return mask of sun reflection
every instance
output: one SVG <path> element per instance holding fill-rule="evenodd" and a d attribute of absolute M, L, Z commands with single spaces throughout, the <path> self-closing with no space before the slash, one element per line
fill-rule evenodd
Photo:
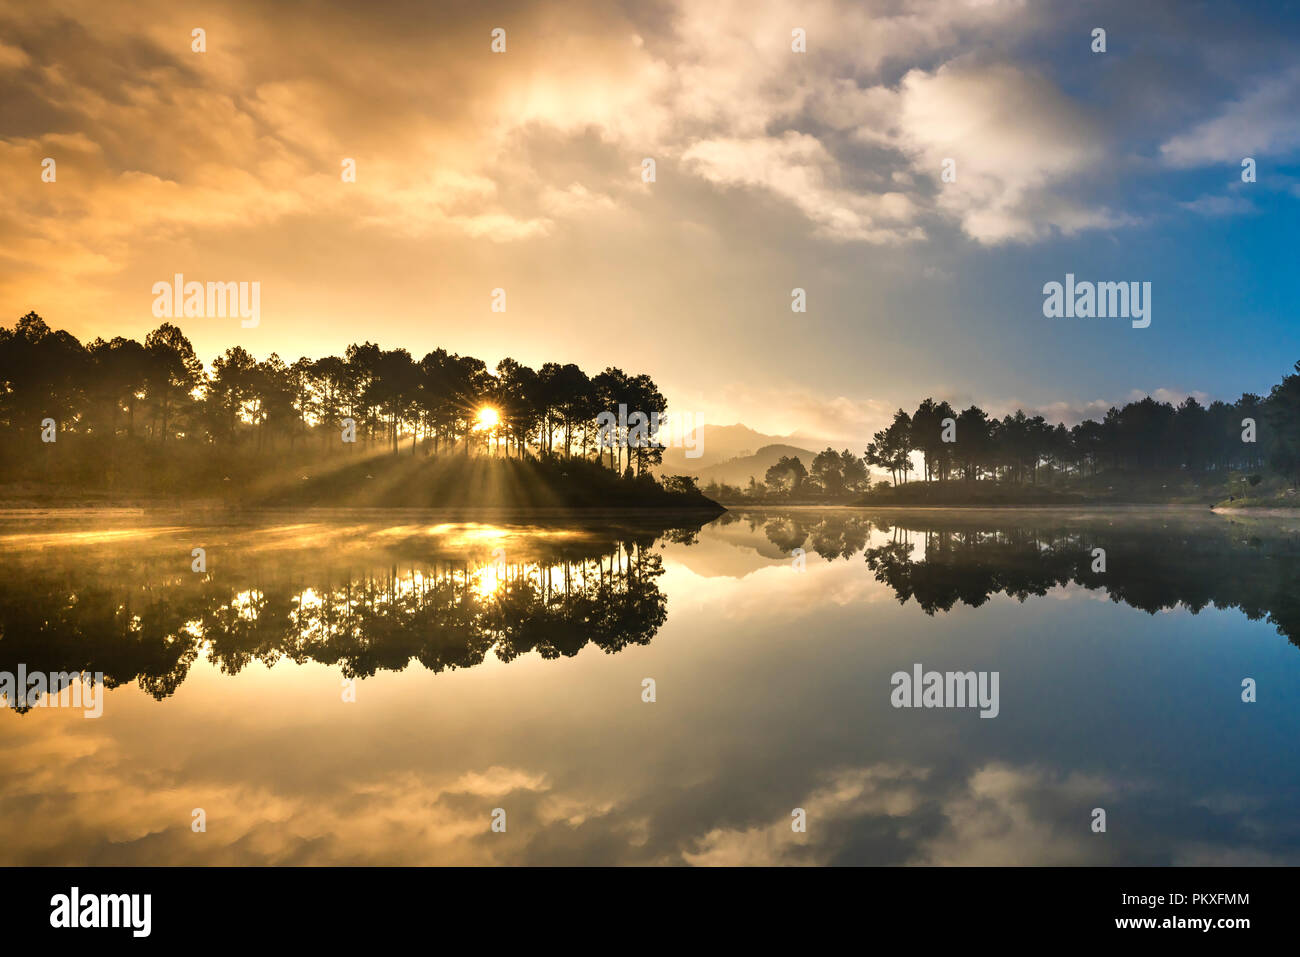
<path fill-rule="evenodd" d="M 505 570 L 502 564 L 489 564 L 480 569 L 475 575 L 471 587 L 478 598 L 484 599 L 494 596 L 505 582 Z"/>

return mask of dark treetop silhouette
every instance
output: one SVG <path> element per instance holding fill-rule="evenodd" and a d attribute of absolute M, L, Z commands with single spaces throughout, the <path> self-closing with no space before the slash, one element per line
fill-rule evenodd
<path fill-rule="evenodd" d="M 367 501 L 365 484 L 386 453 L 447 462 L 459 456 L 548 464 L 550 470 L 485 473 L 410 470 L 381 486 L 396 504 L 439 504 L 452 492 L 422 497 L 410 487 L 502 485 L 502 503 L 519 503 L 517 485 L 590 486 L 607 505 L 676 498 L 678 504 L 705 504 L 690 479 L 678 475 L 655 484 L 649 472 L 662 461 L 662 448 L 614 436 L 613 447 L 601 448 L 597 416 L 622 406 L 648 414 L 667 412 L 666 401 L 651 378 L 610 367 L 591 377 L 573 364 L 545 363 L 538 371 L 504 358 L 491 374 L 482 360 L 435 350 L 417 361 L 404 349 L 384 350 L 370 342 L 349 346 L 343 357 L 256 360 L 240 346 L 230 347 L 206 371 L 179 327 L 165 322 L 141 343 L 120 337 L 83 346 L 67 332 L 52 330 L 33 312 L 0 331 L 0 420 L 11 437 L 0 454 L 0 479 L 64 484 L 81 489 L 131 488 L 176 494 L 214 489 L 227 479 L 272 501 Z M 1177 406 L 1147 397 L 1070 428 L 1018 411 L 998 420 L 975 405 L 961 411 L 927 397 L 911 415 L 900 408 L 889 426 L 875 433 L 863 456 L 827 448 L 807 466 L 797 458 L 783 458 L 750 487 L 750 497 L 850 499 L 869 487 L 867 465 L 889 473 L 895 485 L 906 485 L 919 455 L 923 480 L 1051 487 L 1107 476 L 1170 472 L 1222 481 L 1233 470 L 1270 470 L 1289 481 L 1300 481 L 1300 367 L 1263 397 L 1252 394 L 1204 406 L 1190 397 Z M 41 449 L 42 422 L 53 418 L 62 448 Z M 609 477 L 644 480 L 620 497 Z M 340 442 L 342 420 L 355 421 L 357 443 Z M 584 504 L 560 493 L 525 504 Z M 742 490 L 712 485 L 711 492 L 739 498 Z M 951 441 L 944 441 L 944 421 L 952 419 Z"/>
<path fill-rule="evenodd" d="M 1031 494 L 1059 490 L 1106 488 L 1104 482 L 1118 482 L 1132 492 L 1134 483 L 1151 480 L 1146 499 L 1168 499 L 1169 478 L 1203 491 L 1189 499 L 1214 501 L 1244 489 L 1230 483 L 1234 470 L 1250 473 L 1239 477 L 1251 488 L 1263 481 L 1262 472 L 1271 472 L 1282 482 L 1300 483 L 1300 364 L 1264 397 L 1245 393 L 1234 403 L 1215 401 L 1204 407 L 1192 396 L 1177 406 L 1148 397 L 1109 410 L 1101 421 L 1089 419 L 1071 428 L 1018 411 L 999 420 L 974 405 L 958 413 L 947 403 L 926 398 L 911 415 L 899 408 L 889 426 L 875 433 L 862 458 L 828 448 L 815 456 L 809 469 L 798 457 L 784 456 L 767 470 L 763 482 L 752 478 L 748 489 L 716 484 L 705 485 L 704 494 L 726 501 L 846 500 L 871 504 L 860 496 L 870 484 L 864 464 L 888 473 L 895 488 L 888 498 L 924 500 L 925 489 L 905 489 L 919 457 L 921 478 L 927 487 L 963 483 L 966 489 L 943 489 L 951 496 L 986 486 L 1007 487 L 1012 501 L 1035 501 Z M 952 424 L 945 442 L 945 419 Z"/>
<path fill-rule="evenodd" d="M 573 364 L 546 363 L 537 371 L 508 358 L 497 363 L 495 376 L 481 359 L 434 350 L 417 361 L 406 349 L 384 350 L 370 342 L 349 346 L 344 355 L 284 362 L 275 353 L 260 362 L 239 345 L 227 349 L 206 371 L 180 328 L 166 322 L 140 342 L 120 337 L 83 345 L 31 312 L 0 332 L 0 420 L 9 436 L 0 459 L 0 478 L 97 491 L 126 489 L 176 495 L 224 491 L 222 483 L 233 482 L 245 501 L 327 501 L 334 496 L 346 504 L 442 504 L 458 487 L 466 504 L 540 505 L 637 504 L 708 505 L 689 479 L 674 476 L 657 483 L 649 472 L 663 459 L 652 424 L 646 445 L 618 429 L 602 447 L 597 416 L 622 405 L 648 415 L 666 413 L 667 404 L 652 379 L 611 367 L 591 377 Z M 414 470 L 394 461 L 404 449 L 413 461 L 440 461 L 442 468 Z M 52 419 L 57 442 L 40 441 Z M 355 442 L 345 441 L 347 419 L 354 425 Z M 427 494 L 429 486 L 445 485 L 446 495 Z M 378 479 L 376 495 L 364 485 L 367 479 Z M 529 498 L 530 483 L 547 493 Z M 476 469 L 454 463 L 480 460 Z M 464 499 L 466 490 L 488 494 Z"/>

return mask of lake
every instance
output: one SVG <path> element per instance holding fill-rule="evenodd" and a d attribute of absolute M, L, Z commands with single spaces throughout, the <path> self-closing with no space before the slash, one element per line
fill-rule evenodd
<path fill-rule="evenodd" d="M 0 864 L 1275 864 L 1300 862 L 1300 518 L 1239 519 L 1195 509 L 1035 510 L 876 510 L 796 508 L 732 511 L 701 526 L 688 518 L 600 517 L 578 523 L 466 522 L 392 509 L 225 513 L 113 510 L 0 511 L 0 666 L 13 692 L 0 716 Z M 70 676 L 103 674 L 98 696 Z"/>

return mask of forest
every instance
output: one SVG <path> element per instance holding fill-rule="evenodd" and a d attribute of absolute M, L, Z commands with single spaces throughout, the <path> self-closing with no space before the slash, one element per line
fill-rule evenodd
<path fill-rule="evenodd" d="M 911 414 L 900 408 L 889 425 L 875 433 L 860 459 L 848 450 L 824 449 L 806 465 L 796 456 L 783 456 L 747 488 L 714 484 L 704 486 L 705 494 L 723 501 L 839 500 L 871 489 L 868 467 L 889 475 L 894 489 L 918 481 L 939 487 L 959 483 L 1009 487 L 1022 498 L 1037 490 L 1077 488 L 1101 477 L 1110 482 L 1133 483 L 1147 477 L 1179 476 L 1223 489 L 1232 473 L 1240 473 L 1248 488 L 1258 485 L 1269 473 L 1294 487 L 1300 483 L 1300 362 L 1265 396 L 1247 393 L 1234 402 L 1214 401 L 1205 406 L 1190 396 L 1177 406 L 1148 397 L 1109 409 L 1101 420 L 1087 419 L 1071 428 L 1019 410 L 998 419 L 975 405 L 958 412 L 948 402 L 925 398 Z"/>
<path fill-rule="evenodd" d="M 447 462 L 459 456 L 468 464 L 442 469 L 456 479 L 482 476 L 483 458 L 544 465 L 534 476 L 613 489 L 610 478 L 649 493 L 663 449 L 615 430 L 610 442 L 601 444 L 600 412 L 623 405 L 651 416 L 665 414 L 668 405 L 652 378 L 610 367 L 591 376 L 572 363 L 547 362 L 536 370 L 506 357 L 491 371 L 483 360 L 437 349 L 418 359 L 404 348 L 383 349 L 371 342 L 350 345 L 343 354 L 287 362 L 275 354 L 259 361 L 241 346 L 229 347 L 206 367 L 181 329 L 166 321 L 141 341 L 120 337 L 83 344 L 67 331 L 51 329 L 37 313 L 27 313 L 10 328 L 0 327 L 0 420 L 9 438 L 0 457 L 0 477 L 9 482 L 59 483 L 85 489 L 133 487 L 141 483 L 166 491 L 263 474 L 274 468 L 317 483 L 324 473 L 346 472 L 352 463 L 369 479 L 387 456 Z M 528 481 L 529 467 L 503 465 L 496 470 L 511 482 Z M 699 496 L 688 479 L 667 478 L 655 486 Z M 466 472 L 471 457 L 478 461 L 479 472 Z M 317 465 L 311 476 L 295 473 Z"/>
<path fill-rule="evenodd" d="M 435 349 L 418 360 L 404 348 L 384 349 L 371 342 L 350 345 L 341 356 L 256 359 L 240 345 L 231 347 L 205 367 L 182 330 L 166 321 L 140 341 L 121 337 L 84 344 L 29 312 L 10 328 L 0 327 L 0 421 L 10 438 L 0 455 L 0 480 L 61 483 L 83 488 L 116 488 L 144 482 L 156 490 L 261 474 L 271 467 L 293 472 L 326 500 L 342 486 L 321 486 L 322 471 L 365 474 L 386 456 L 435 461 L 496 459 L 538 464 L 555 483 L 597 482 L 608 493 L 611 479 L 698 496 L 693 480 L 683 476 L 653 477 L 664 449 L 622 433 L 608 446 L 601 442 L 601 414 L 622 405 L 650 416 L 666 414 L 667 402 L 652 378 L 610 366 L 591 376 L 573 363 L 548 362 L 535 369 L 506 357 L 491 370 L 483 360 Z M 1264 396 L 1246 393 L 1234 402 L 1185 400 L 1176 406 L 1147 396 L 1070 427 L 1019 410 L 1000 419 L 973 405 L 961 411 L 928 397 L 911 414 L 900 408 L 889 425 L 874 434 L 862 454 L 828 448 L 807 462 L 784 456 L 745 489 L 710 484 L 704 494 L 735 501 L 845 500 L 884 489 L 871 483 L 871 468 L 889 476 L 893 490 L 920 482 L 1020 489 L 1067 488 L 1098 479 L 1123 481 L 1149 474 L 1207 478 L 1216 487 L 1235 472 L 1254 486 L 1267 474 L 1293 486 L 1300 481 L 1300 363 Z M 322 462 L 334 464 L 311 475 L 295 473 Z M 462 470 L 442 485 L 462 483 L 471 473 Z M 54 439 L 61 454 L 37 454 Z M 507 478 L 527 484 L 528 475 L 514 470 Z"/>

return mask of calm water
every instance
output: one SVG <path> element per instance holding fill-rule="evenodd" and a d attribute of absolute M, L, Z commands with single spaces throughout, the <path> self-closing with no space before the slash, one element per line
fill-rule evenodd
<path fill-rule="evenodd" d="M 145 512 L 2 512 L 0 524 L 0 672 L 103 672 L 107 689 L 98 719 L 68 706 L 0 709 L 0 863 L 604 863 L 1077 864 L 1294 863 L 1300 860 L 1300 592 L 1300 521 L 1233 521 L 1201 511 L 882 511 L 790 509 L 730 513 L 700 529 L 608 521 L 579 526 L 441 523 L 426 513 L 324 511 L 240 518 Z M 999 715 L 987 720 L 971 708 L 893 708 L 891 674 L 931 669 L 999 673 Z M 206 548 L 207 573 L 191 571 L 192 548 Z M 1242 703 L 1242 679 L 1256 680 L 1258 701 Z M 791 831 L 792 809 L 806 810 L 807 833 Z M 1093 808 L 1106 809 L 1106 833 L 1092 832 Z M 505 833 L 490 830 L 494 808 L 505 809 Z M 1096 547 L 1106 549 L 1106 572 L 1091 571 Z M 642 701 L 644 678 L 654 678 L 656 701 Z M 192 830 L 194 808 L 205 812 L 206 831 Z"/>

